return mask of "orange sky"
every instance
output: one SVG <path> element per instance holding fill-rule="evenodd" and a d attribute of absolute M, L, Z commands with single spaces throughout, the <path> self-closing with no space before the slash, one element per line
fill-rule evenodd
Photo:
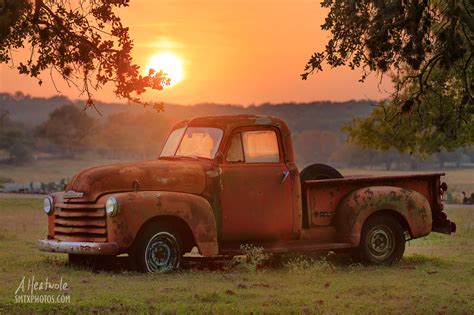
<path fill-rule="evenodd" d="M 131 0 L 131 6 L 120 11 L 124 22 L 130 26 L 130 33 L 135 42 L 134 57 L 137 64 L 145 67 L 152 55 L 162 52 L 171 52 L 181 57 L 184 64 L 184 78 L 182 82 L 161 92 L 148 92 L 144 98 L 183 104 L 190 104 L 204 102 L 229 103 L 246 105 L 267 102 L 303 102 L 319 100 L 379 99 L 387 95 L 378 91 L 379 80 L 374 76 L 363 84 L 358 82 L 360 72 L 347 69 L 328 69 L 310 77 L 309 81 L 302 81 L 299 76 L 312 52 L 324 47 L 328 34 L 321 31 L 320 26 L 326 14 L 319 4 L 319 0 Z M 19 90 L 37 96 L 51 96 L 57 94 L 47 73 L 43 75 L 44 86 L 39 87 L 35 80 L 19 75 L 3 63 L 0 67 L 0 91 L 13 92 Z M 104 101 L 116 101 L 110 86 L 94 93 L 95 98 Z M 57 82 L 62 93 L 74 99 L 81 98 L 78 91 Z M 389 87 L 387 77 L 385 86 Z"/>

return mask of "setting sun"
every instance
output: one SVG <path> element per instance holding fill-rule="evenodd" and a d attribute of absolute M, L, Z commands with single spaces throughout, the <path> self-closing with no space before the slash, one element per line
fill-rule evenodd
<path fill-rule="evenodd" d="M 146 73 L 151 69 L 158 71 L 163 70 L 171 80 L 170 87 L 182 81 L 184 77 L 183 67 L 181 58 L 176 55 L 172 53 L 161 53 L 156 55 L 155 55 L 150 58 L 148 66 L 146 68 Z"/>

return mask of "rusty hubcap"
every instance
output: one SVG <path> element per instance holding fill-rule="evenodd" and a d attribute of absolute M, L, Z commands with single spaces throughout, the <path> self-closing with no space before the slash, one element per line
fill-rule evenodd
<path fill-rule="evenodd" d="M 152 237 L 148 243 L 145 252 L 145 259 L 147 270 L 152 273 L 170 271 L 171 269 L 179 267 L 179 258 L 180 252 L 178 243 L 175 237 L 171 234 L 167 232 L 159 232 Z"/>
<path fill-rule="evenodd" d="M 395 248 L 395 238 L 393 233 L 389 227 L 385 226 L 376 226 L 371 229 L 367 235 L 367 245 L 370 253 L 375 259 L 379 260 L 383 260 L 389 257 L 394 252 Z"/>

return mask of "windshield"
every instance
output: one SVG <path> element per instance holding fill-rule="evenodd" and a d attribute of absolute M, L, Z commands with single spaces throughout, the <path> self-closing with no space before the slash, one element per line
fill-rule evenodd
<path fill-rule="evenodd" d="M 214 159 L 216 153 L 222 138 L 223 132 L 221 129 L 204 127 L 190 127 L 188 128 L 181 128 L 173 131 L 168 138 L 160 156 L 161 157 L 181 156 L 198 157 L 210 159 Z"/>

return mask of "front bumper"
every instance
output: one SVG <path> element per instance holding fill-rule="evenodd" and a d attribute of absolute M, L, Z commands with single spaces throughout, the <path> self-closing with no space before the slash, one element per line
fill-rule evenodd
<path fill-rule="evenodd" d="M 106 243 L 86 242 L 75 242 L 52 240 L 40 240 L 37 244 L 38 249 L 45 252 L 65 253 L 74 254 L 97 255 L 115 255 L 119 254 L 119 248 L 117 243 L 113 242 Z"/>

